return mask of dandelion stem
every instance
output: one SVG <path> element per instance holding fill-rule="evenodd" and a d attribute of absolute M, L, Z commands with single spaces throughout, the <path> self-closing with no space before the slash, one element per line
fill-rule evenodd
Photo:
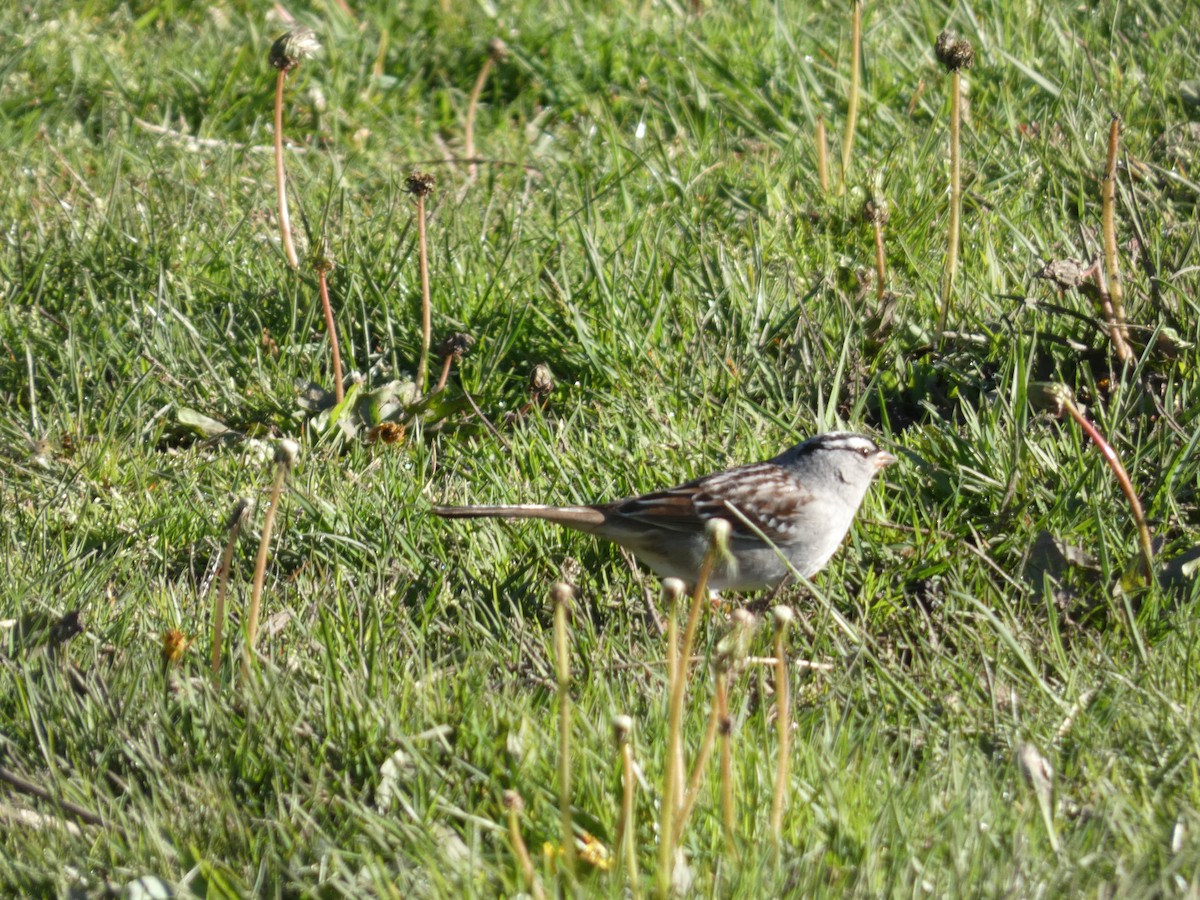
<path fill-rule="evenodd" d="M 950 203 L 947 245 L 947 253 L 940 309 L 936 329 L 936 338 L 939 345 L 946 327 L 953 300 L 953 290 L 958 261 L 961 211 L 961 170 L 960 147 L 961 97 L 961 72 L 956 69 L 951 72 L 950 144 Z"/>
<path fill-rule="evenodd" d="M 325 320 L 331 347 L 334 386 L 336 401 L 339 405 L 344 399 L 344 389 L 341 358 L 335 320 L 329 296 L 326 270 L 322 267 L 318 272 L 320 292 Z"/>
<path fill-rule="evenodd" d="M 228 525 L 228 535 L 217 573 L 217 582 L 213 616 L 213 628 L 211 654 L 211 666 L 214 677 L 219 673 L 222 653 L 223 632 L 226 615 L 226 601 L 228 581 L 232 563 L 232 557 L 241 528 L 249 512 L 250 502 L 242 499 L 235 506 Z"/>
<path fill-rule="evenodd" d="M 552 586 L 551 593 L 554 604 L 554 630 L 557 666 L 557 679 L 559 707 L 559 799 L 562 849 L 564 866 L 569 874 L 573 876 L 575 871 L 575 852 L 571 802 L 571 769 L 570 746 L 571 724 L 571 704 L 569 692 L 571 678 L 567 626 L 570 602 L 573 591 L 570 586 L 560 582 Z"/>
<path fill-rule="evenodd" d="M 288 471 L 294 461 L 297 450 L 295 443 L 289 440 L 281 441 L 275 457 L 276 472 L 267 509 L 265 513 L 253 579 L 251 598 L 246 627 L 246 643 L 243 661 L 243 676 L 248 677 L 257 639 L 262 595 L 265 578 L 265 572 L 271 536 Z"/>
<path fill-rule="evenodd" d="M 494 59 L 489 55 L 484 61 L 469 97 L 465 118 L 464 141 L 464 154 L 468 160 L 468 177 L 472 182 L 476 178 L 478 167 L 475 158 L 474 128 L 478 103 L 483 89 L 494 66 Z"/>
<path fill-rule="evenodd" d="M 510 839 L 522 873 L 522 877 L 534 900 L 543 900 L 545 895 L 540 882 L 537 878 L 533 862 L 520 830 L 520 815 L 524 808 L 524 801 L 517 792 L 509 790 L 504 792 L 503 803 L 507 812 Z"/>
<path fill-rule="evenodd" d="M 420 279 L 422 295 L 422 342 L 417 373 L 417 384 L 420 394 L 424 394 L 427 381 L 428 360 L 430 351 L 432 326 L 431 321 L 431 298 L 428 265 L 425 195 L 417 193 L 417 218 Z"/>
<path fill-rule="evenodd" d="M 1115 205 L 1116 165 L 1121 121 L 1116 115 L 1111 118 L 1106 162 L 1102 186 L 1102 225 L 1108 302 L 1102 305 L 1117 358 L 1124 364 L 1133 362 L 1134 357 L 1129 345 L 1115 230 Z"/>
<path fill-rule="evenodd" d="M 295 269 L 300 265 L 293 242 L 286 190 L 286 175 L 284 165 L 283 134 L 283 95 L 287 70 L 281 69 L 277 74 L 275 98 L 274 125 L 275 174 L 278 199 L 278 214 L 282 244 L 289 266 Z"/>
<path fill-rule="evenodd" d="M 641 896 L 639 870 L 638 866 L 634 814 L 636 782 L 632 744 L 630 738 L 632 719 L 625 715 L 617 715 L 613 722 L 614 735 L 619 747 L 622 770 L 622 796 L 616 843 L 618 851 L 623 858 L 628 869 L 628 876 L 631 894 L 636 898 Z"/>
<path fill-rule="evenodd" d="M 733 787 L 731 735 L 732 723 L 728 709 L 728 673 L 718 672 L 715 688 L 717 709 L 720 716 L 719 730 L 720 746 L 720 758 L 719 763 L 720 777 L 722 826 L 727 852 L 731 859 L 738 859 L 738 852 L 735 837 L 735 811 Z"/>
<path fill-rule="evenodd" d="M 847 121 L 842 150 L 842 182 L 843 188 L 849 177 L 858 111 L 860 86 L 861 52 L 861 28 L 862 6 L 861 0 L 852 0 L 851 9 L 852 14 L 851 51 L 851 76 L 848 99 Z"/>
<path fill-rule="evenodd" d="M 790 755 L 790 687 L 786 654 L 786 640 L 787 630 L 793 616 L 792 610 L 784 605 L 774 609 L 775 626 L 774 651 L 776 660 L 775 675 L 776 717 L 778 740 L 778 756 L 775 788 L 771 816 L 771 826 L 772 842 L 777 849 L 781 846 L 783 816 L 787 802 Z"/>
<path fill-rule="evenodd" d="M 826 128 L 823 117 L 818 117 L 816 124 L 816 134 L 815 138 L 816 144 L 818 176 L 820 187 L 823 194 L 828 194 L 829 189 L 827 152 L 827 141 Z"/>
<path fill-rule="evenodd" d="M 659 894 L 665 897 L 670 891 L 676 843 L 675 834 L 675 820 L 682 810 L 683 795 L 679 783 L 682 779 L 683 766 L 682 751 L 682 727 L 687 681 L 687 666 L 702 612 L 708 604 L 708 583 L 718 557 L 728 552 L 730 524 L 722 519 L 713 519 L 708 524 L 709 545 L 693 588 L 692 599 L 682 643 L 675 665 L 675 680 L 670 686 L 667 775 L 665 779 L 660 825 Z"/>

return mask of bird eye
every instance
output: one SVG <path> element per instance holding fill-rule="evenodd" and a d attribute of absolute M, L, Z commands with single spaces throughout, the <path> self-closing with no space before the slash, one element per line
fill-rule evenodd
<path fill-rule="evenodd" d="M 869 458 L 872 454 L 872 449 L 867 447 L 861 447 L 858 452 L 864 459 Z"/>

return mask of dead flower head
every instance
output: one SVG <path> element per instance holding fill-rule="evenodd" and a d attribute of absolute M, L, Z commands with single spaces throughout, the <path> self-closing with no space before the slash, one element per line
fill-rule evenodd
<path fill-rule="evenodd" d="M 314 30 L 304 27 L 293 29 L 281 36 L 273 43 L 269 53 L 269 63 L 275 69 L 286 72 L 290 71 L 298 67 L 302 61 L 312 58 L 322 50 Z"/>
<path fill-rule="evenodd" d="M 474 347 L 476 340 L 470 334 L 456 332 L 448 336 L 438 343 L 435 348 L 435 352 L 439 359 L 450 357 L 459 362 Z"/>
<path fill-rule="evenodd" d="M 948 72 L 958 71 L 972 67 L 975 60 L 975 51 L 970 42 L 959 37 L 956 32 L 949 30 L 944 30 L 938 35 L 935 45 L 935 54 L 938 60 Z"/>
<path fill-rule="evenodd" d="M 405 439 L 406 427 L 400 423 L 388 421 L 372 427 L 367 433 L 366 440 L 367 444 L 381 443 L 387 445 L 397 444 Z"/>
<path fill-rule="evenodd" d="M 555 385 L 551 371 L 547 365 L 538 363 L 530 374 L 530 393 L 539 400 L 544 398 L 554 391 Z"/>
<path fill-rule="evenodd" d="M 877 224 L 881 225 L 886 224 L 890 215 L 888 205 L 886 201 L 881 199 L 868 199 L 863 206 L 863 219 L 869 224 Z"/>
<path fill-rule="evenodd" d="M 488 43 L 487 47 L 489 55 L 494 62 L 498 64 L 506 61 L 509 51 L 507 44 L 501 39 L 497 37 L 491 39 Z"/>
<path fill-rule="evenodd" d="M 409 175 L 406 181 L 406 190 L 410 193 L 419 198 L 423 198 L 428 196 L 432 193 L 436 183 L 436 179 L 432 174 L 420 172 L 414 172 Z"/>
<path fill-rule="evenodd" d="M 1034 382 L 1029 385 L 1027 394 L 1030 405 L 1035 411 L 1044 412 L 1055 418 L 1061 418 L 1073 402 L 1073 393 L 1070 388 L 1060 382 Z"/>
<path fill-rule="evenodd" d="M 314 271 L 327 273 L 331 271 L 335 268 L 336 262 L 327 240 L 323 237 L 319 239 L 310 259 L 310 263 Z"/>

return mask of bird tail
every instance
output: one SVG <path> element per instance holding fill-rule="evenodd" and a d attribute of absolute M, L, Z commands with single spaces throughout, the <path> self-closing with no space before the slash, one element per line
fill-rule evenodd
<path fill-rule="evenodd" d="M 535 504 L 478 506 L 436 506 L 431 509 L 437 515 L 444 518 L 480 518 L 495 517 L 515 519 L 541 519 L 585 531 L 591 531 L 604 524 L 606 517 L 599 509 L 587 506 L 554 506 Z"/>

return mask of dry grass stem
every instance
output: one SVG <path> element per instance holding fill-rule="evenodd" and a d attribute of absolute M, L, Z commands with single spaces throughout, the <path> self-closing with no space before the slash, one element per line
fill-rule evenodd
<path fill-rule="evenodd" d="M 876 297 L 878 302 L 882 303 L 886 292 L 886 261 L 883 237 L 883 227 L 889 216 L 889 211 L 886 202 L 881 199 L 872 199 L 865 202 L 863 213 L 865 218 L 872 226 L 874 238 L 876 278 Z"/>
<path fill-rule="evenodd" d="M 1143 575 L 1151 584 L 1156 582 L 1152 537 L 1142 506 L 1128 474 L 1115 451 L 1099 431 L 1076 405 L 1071 390 L 1061 383 L 1039 382 L 1031 385 L 1029 393 L 1030 401 L 1034 407 L 1060 418 L 1064 414 L 1069 415 L 1097 446 L 1113 473 L 1128 503 L 1137 529 Z M 1146 650 L 1131 609 L 1126 605 L 1126 613 L 1129 619 L 1129 627 L 1143 662 L 1147 657 Z"/>
<path fill-rule="evenodd" d="M 719 768 L 722 828 L 727 853 L 732 860 L 737 860 L 739 856 L 736 842 L 735 813 L 732 764 L 732 722 L 728 709 L 728 673 L 718 673 L 715 686 L 715 695 L 719 718 Z"/>
<path fill-rule="evenodd" d="M 572 819 L 571 798 L 571 754 L 570 750 L 571 720 L 570 682 L 571 678 L 567 627 L 573 588 L 559 581 L 551 587 L 551 598 L 554 605 L 554 627 L 559 717 L 559 802 L 563 865 L 573 877 L 575 870 L 575 845 Z"/>
<path fill-rule="evenodd" d="M 707 526 L 709 548 L 705 556 L 692 591 L 692 600 L 680 650 L 674 667 L 675 679 L 670 686 L 667 773 L 664 782 L 660 827 L 659 894 L 669 893 L 675 855 L 675 820 L 681 810 L 683 796 L 680 783 L 683 775 L 682 742 L 682 725 L 688 676 L 687 667 L 683 660 L 689 660 L 702 612 L 709 603 L 707 589 L 709 579 L 718 558 L 727 555 L 731 528 L 729 522 L 722 519 L 712 519 Z M 670 751 L 675 747 L 680 747 L 680 753 Z"/>
<path fill-rule="evenodd" d="M 501 39 L 495 37 L 488 45 L 488 55 L 483 64 L 470 94 L 465 117 L 464 138 L 464 155 L 468 162 L 468 182 L 474 182 L 477 176 L 477 167 L 474 136 L 474 128 L 478 103 L 489 76 L 496 64 L 507 56 L 507 47 Z"/>
<path fill-rule="evenodd" d="M 721 721 L 720 711 L 715 699 L 713 704 L 704 736 L 693 766 L 674 825 L 674 842 L 678 844 L 703 784 L 704 775 Z"/>
<path fill-rule="evenodd" d="M 640 874 L 637 860 L 636 827 L 634 816 L 636 789 L 637 782 L 631 741 L 632 719 L 626 715 L 616 715 L 613 720 L 613 733 L 620 752 L 622 777 L 622 797 L 616 837 L 616 847 L 627 868 L 631 894 L 635 897 L 640 897 Z"/>
<path fill-rule="evenodd" d="M 211 667 L 214 677 L 218 674 L 222 657 L 223 632 L 226 615 L 226 602 L 228 583 L 233 554 L 242 526 L 248 517 L 253 505 L 250 500 L 242 499 L 235 504 L 227 525 L 228 536 L 222 554 L 217 573 L 217 580 L 213 614 L 213 626 L 211 650 Z"/>
<path fill-rule="evenodd" d="M 829 190 L 827 137 L 826 128 L 823 117 L 818 117 L 816 124 L 816 133 L 815 137 L 817 157 L 818 180 L 822 193 L 827 195 Z"/>
<path fill-rule="evenodd" d="M 510 841 L 519 864 L 524 882 L 534 900 L 543 900 L 545 895 L 540 881 L 537 877 L 533 862 L 520 830 L 520 818 L 524 808 L 523 798 L 516 791 L 506 790 L 503 795 L 502 801 L 507 813 Z"/>
<path fill-rule="evenodd" d="M 286 70 L 281 70 L 277 73 L 275 94 L 274 127 L 275 177 L 278 202 L 278 217 L 281 234 L 281 241 L 289 267 L 294 269 L 299 267 L 298 256 L 293 242 L 286 189 L 286 175 L 284 163 L 283 138 L 283 98 Z"/>
<path fill-rule="evenodd" d="M 959 252 L 962 190 L 961 183 L 961 151 L 962 88 L 961 71 L 974 64 L 974 49 L 968 41 L 959 38 L 954 32 L 944 31 L 939 34 L 935 47 L 937 58 L 950 74 L 950 203 L 945 271 L 936 330 L 936 343 L 941 344 L 953 302 L 953 292 Z"/>
<path fill-rule="evenodd" d="M 286 190 L 286 177 L 283 152 L 283 94 L 287 74 L 299 66 L 302 61 L 315 55 L 320 49 L 315 33 L 308 28 L 295 28 L 280 37 L 272 44 L 269 54 L 269 64 L 277 70 L 274 113 L 274 136 L 275 176 L 278 201 L 278 215 L 283 247 L 289 266 L 294 269 L 299 268 L 299 260 L 293 242 Z"/>
<path fill-rule="evenodd" d="M 430 353 L 432 329 L 431 297 L 429 275 L 426 225 L 426 199 L 432 192 L 435 182 L 433 176 L 423 173 L 415 173 L 409 177 L 407 184 L 409 192 L 415 196 L 417 209 L 418 253 L 422 303 L 422 340 L 417 372 L 416 382 L 419 393 L 424 395 L 428 377 L 428 361 Z"/>
<path fill-rule="evenodd" d="M 336 402 L 340 405 L 344 399 L 344 383 L 337 329 L 328 290 L 327 275 L 334 265 L 334 261 L 323 240 L 313 258 L 313 265 L 318 274 L 319 288 L 323 311 L 331 348 L 332 372 Z"/>
<path fill-rule="evenodd" d="M 668 746 L 660 813 L 660 891 L 664 876 L 669 883 L 669 875 L 663 876 L 664 867 L 668 874 L 673 861 L 667 836 L 674 833 L 673 827 L 676 799 L 682 792 L 684 763 L 681 734 L 671 729 L 668 734 Z M 663 580 L 663 601 L 668 610 L 667 631 L 667 649 L 666 653 L 669 719 L 676 691 L 676 686 L 681 680 L 682 664 L 679 643 L 679 605 L 686 586 L 679 579 L 668 578 Z"/>
<path fill-rule="evenodd" d="M 1102 304 L 1114 350 L 1122 364 L 1134 362 L 1134 356 L 1129 345 L 1115 230 L 1115 190 L 1117 174 L 1116 167 L 1121 121 L 1115 114 L 1110 123 L 1106 162 L 1102 185 L 1102 229 L 1104 246 L 1105 270 L 1107 281 L 1107 304 Z"/>
<path fill-rule="evenodd" d="M 846 129 L 843 141 L 842 154 L 842 171 L 841 176 L 843 189 L 849 178 L 858 111 L 860 88 L 862 0 L 851 0 L 851 66 Z"/>
<path fill-rule="evenodd" d="M 278 446 L 274 460 L 276 472 L 267 509 L 264 518 L 260 543 L 256 560 L 249 611 L 247 615 L 245 649 L 243 660 L 243 675 L 248 678 L 257 638 L 265 571 L 271 536 L 287 475 L 295 461 L 299 446 L 293 441 L 285 439 Z"/>
<path fill-rule="evenodd" d="M 790 685 L 786 652 L 786 642 L 787 630 L 794 618 L 794 613 L 788 606 L 778 606 L 771 612 L 775 624 L 774 649 L 776 659 L 775 678 L 776 718 L 778 741 L 778 759 L 774 794 L 771 815 L 771 832 L 774 845 L 780 847 L 782 839 L 782 823 L 788 795 L 791 723 L 790 718 Z"/>

